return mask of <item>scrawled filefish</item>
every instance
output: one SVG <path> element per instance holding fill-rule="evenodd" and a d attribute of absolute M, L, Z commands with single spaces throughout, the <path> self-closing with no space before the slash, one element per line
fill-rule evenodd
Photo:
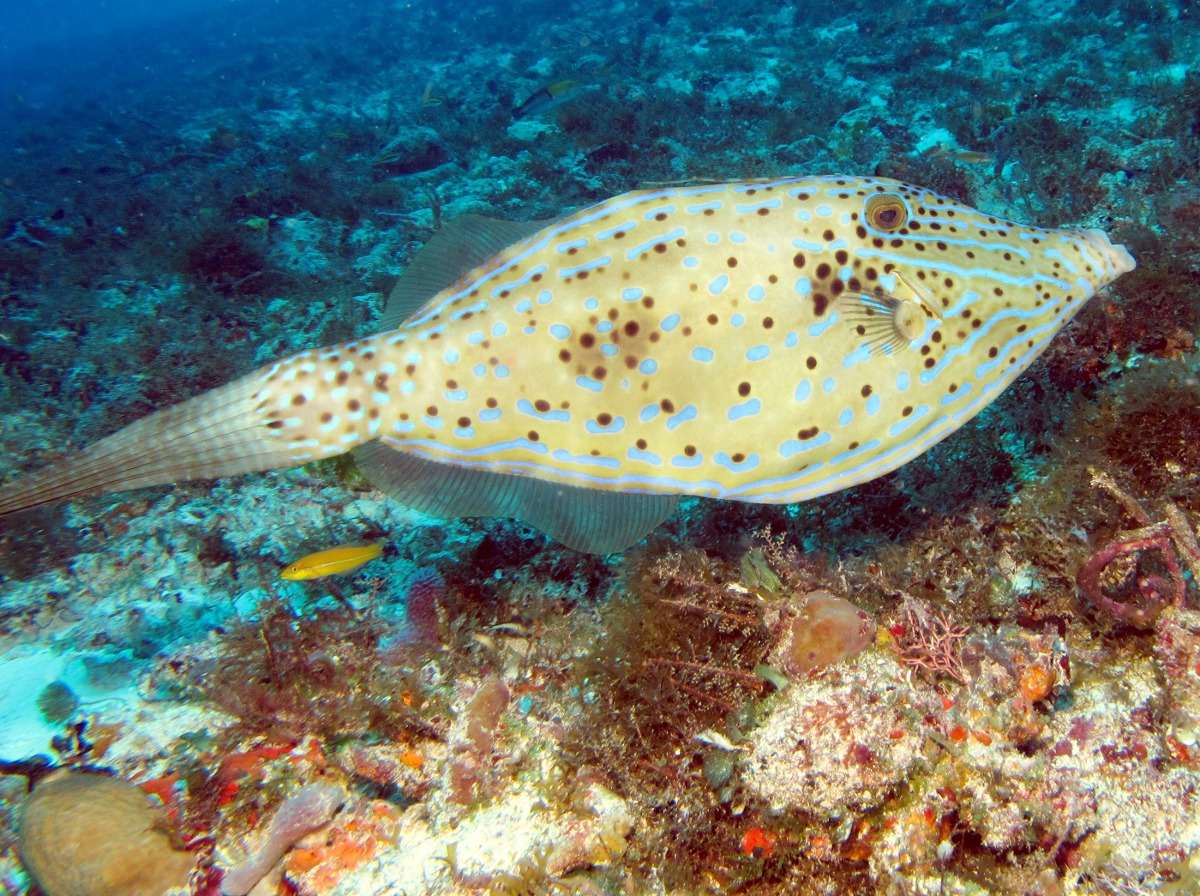
<path fill-rule="evenodd" d="M 0 514 L 92 493 L 291 466 L 353 450 L 362 469 L 380 488 L 404 503 L 441 516 L 503 516 L 523 519 L 571 547 L 591 551 L 620 550 L 660 523 L 683 494 L 772 504 L 803 501 L 879 477 L 917 456 L 974 417 L 1035 359 L 1091 295 L 1136 265 L 1130 254 L 1100 231 L 1043 229 L 1002 220 L 920 187 L 876 178 L 817 176 L 643 190 L 622 195 L 550 223 L 520 224 L 465 217 L 432 238 L 396 285 L 378 335 L 293 355 L 230 384 L 141 420 L 44 472 L 20 479 L 0 490 Z"/>

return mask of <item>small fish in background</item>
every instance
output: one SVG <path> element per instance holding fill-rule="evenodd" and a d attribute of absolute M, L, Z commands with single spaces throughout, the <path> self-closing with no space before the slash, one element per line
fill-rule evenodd
<path fill-rule="evenodd" d="M 524 118 L 558 106 L 577 96 L 585 87 L 579 82 L 568 79 L 563 79 L 552 83 L 538 90 L 516 107 L 513 111 L 513 120 L 520 120 Z"/>
<path fill-rule="evenodd" d="M 986 152 L 962 149 L 944 144 L 935 144 L 922 152 L 921 157 L 928 159 L 944 158 L 960 164 L 986 166 L 993 165 L 996 161 L 995 156 Z"/>
<path fill-rule="evenodd" d="M 420 106 L 425 107 L 443 105 L 444 99 L 437 90 L 435 83 L 432 79 L 425 85 L 420 101 Z"/>
<path fill-rule="evenodd" d="M 305 581 L 350 572 L 377 558 L 382 554 L 384 543 L 381 541 L 370 544 L 345 545 L 319 551 L 305 556 L 286 567 L 280 574 L 280 578 L 289 581 Z"/>

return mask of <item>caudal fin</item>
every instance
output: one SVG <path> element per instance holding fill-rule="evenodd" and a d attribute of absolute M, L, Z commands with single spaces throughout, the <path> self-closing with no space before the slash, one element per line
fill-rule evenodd
<path fill-rule="evenodd" d="M 17 479 L 0 489 L 0 515 L 84 496 L 203 478 L 214 478 L 295 465 L 301 462 L 275 437 L 263 410 L 268 397 L 262 372 L 257 372 L 172 407 L 151 414 L 46 469 Z"/>

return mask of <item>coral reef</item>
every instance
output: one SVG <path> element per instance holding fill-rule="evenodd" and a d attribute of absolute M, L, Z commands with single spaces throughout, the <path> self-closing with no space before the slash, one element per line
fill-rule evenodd
<path fill-rule="evenodd" d="M 66 450 L 285 353 L 370 332 L 396 276 L 443 222 L 464 212 L 535 221 L 638 186 L 839 170 L 905 178 L 1012 219 L 1109 230 L 1137 256 L 1139 268 L 1089 304 L 1021 380 L 952 438 L 883 479 L 791 508 L 693 500 L 650 541 L 619 557 L 578 556 L 502 519 L 436 521 L 387 501 L 344 459 L 297 470 L 80 501 L 0 523 L 0 892 L 40 887 L 49 896 L 156 894 L 193 873 L 192 891 L 212 896 L 245 846 L 274 841 L 266 888 L 305 896 L 623 893 L 649 896 L 986 893 L 1096 896 L 1195 893 L 1200 867 L 1200 630 L 1196 524 L 1200 517 L 1200 236 L 1200 33 L 1195 6 L 1175 0 L 981 5 L 682 0 L 621 6 L 527 2 L 350 2 L 332 16 L 308 3 L 210 5 L 167 37 L 128 19 L 97 43 L 4 54 L 5 188 L 0 195 L 0 478 L 19 477 Z M 390 547 L 369 571 L 305 583 L 280 582 L 279 570 L 310 550 L 386 537 Z M 340 812 L 318 798 L 324 828 L 295 842 L 273 827 L 298 794 L 327 794 L 338 780 Z M 117 882 L 125 850 L 142 850 L 151 878 Z M 38 782 L 24 811 L 26 783 L 59 764 L 68 777 Z M 102 761 L 119 779 L 86 771 Z"/>

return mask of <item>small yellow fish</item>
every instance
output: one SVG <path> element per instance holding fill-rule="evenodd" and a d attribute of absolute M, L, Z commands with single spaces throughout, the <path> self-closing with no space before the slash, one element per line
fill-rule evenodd
<path fill-rule="evenodd" d="M 294 581 L 304 581 L 352 571 L 377 558 L 381 555 L 384 545 L 382 541 L 366 545 L 361 544 L 340 546 L 312 553 L 292 563 L 281 572 L 280 577 L 285 580 Z"/>

